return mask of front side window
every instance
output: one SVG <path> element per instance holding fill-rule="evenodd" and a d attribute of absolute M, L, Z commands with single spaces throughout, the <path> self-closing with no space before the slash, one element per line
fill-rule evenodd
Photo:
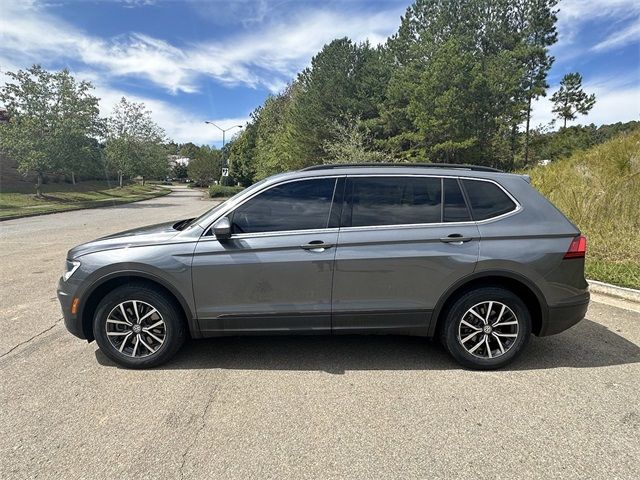
<path fill-rule="evenodd" d="M 343 217 L 343 226 L 370 226 L 408 224 L 439 223 L 441 219 L 441 179 L 433 177 L 354 177 L 348 179 L 347 188 L 347 203 Z"/>
<path fill-rule="evenodd" d="M 492 182 L 464 179 L 462 182 L 467 194 L 472 212 L 474 220 L 478 221 L 494 217 L 507 213 L 515 209 L 516 205 L 502 189 Z"/>
<path fill-rule="evenodd" d="M 231 216 L 232 233 L 236 234 L 247 233 L 256 233 L 281 231 L 320 229 L 327 228 L 336 179 L 332 178 L 323 178 L 291 182 L 273 187 L 249 200 L 234 211 Z"/>

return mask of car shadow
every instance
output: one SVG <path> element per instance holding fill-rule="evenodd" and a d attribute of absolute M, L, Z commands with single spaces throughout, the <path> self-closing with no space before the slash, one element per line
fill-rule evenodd
<path fill-rule="evenodd" d="M 157 369 L 216 369 L 318 371 L 336 374 L 357 370 L 446 370 L 462 368 L 448 355 L 438 342 L 419 337 L 387 336 L 251 336 L 225 337 L 193 341 L 189 341 L 174 359 Z M 541 338 L 533 337 L 525 352 L 504 370 L 516 371 L 561 368 L 589 368 L 640 363 L 640 347 L 600 324 L 588 320 L 584 320 L 573 328 L 557 336 Z M 96 358 L 101 365 L 113 367 L 118 366 L 97 349 Z"/>

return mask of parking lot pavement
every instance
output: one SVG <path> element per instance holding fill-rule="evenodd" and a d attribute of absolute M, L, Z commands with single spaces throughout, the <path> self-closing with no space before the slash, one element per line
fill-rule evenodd
<path fill-rule="evenodd" d="M 243 337 L 190 342 L 170 364 L 147 372 L 119 369 L 95 348 L 65 332 L 55 295 L 55 285 L 67 248 L 103 234 L 145 224 L 192 216 L 211 206 L 195 192 L 184 190 L 166 197 L 114 208 L 63 213 L 0 223 L 0 327 L 0 478 L 358 478 L 511 478 L 515 477 L 610 478 L 640 478 L 640 311 L 597 302 L 591 304 L 586 320 L 558 336 L 533 340 L 526 351 L 509 369 L 492 372 L 462 371 L 437 344 L 416 337 Z"/>

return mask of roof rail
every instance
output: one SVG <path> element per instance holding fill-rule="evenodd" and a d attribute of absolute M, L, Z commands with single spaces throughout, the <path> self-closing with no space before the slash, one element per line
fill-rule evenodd
<path fill-rule="evenodd" d="M 342 164 L 336 164 L 316 165 L 299 170 L 302 171 L 308 171 L 329 169 L 346 168 L 371 167 L 399 167 L 410 168 L 414 167 L 425 168 L 464 169 L 467 170 L 485 172 L 496 172 L 500 173 L 504 171 L 490 167 L 462 164 L 434 163 L 344 163 Z"/>

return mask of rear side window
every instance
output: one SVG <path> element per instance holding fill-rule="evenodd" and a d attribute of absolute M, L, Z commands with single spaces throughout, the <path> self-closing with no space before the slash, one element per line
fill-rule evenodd
<path fill-rule="evenodd" d="M 348 178 L 346 192 L 347 202 L 342 222 L 342 226 L 372 226 L 402 224 L 437 223 L 441 221 L 441 178 L 427 177 L 367 177 L 359 178 Z"/>
<path fill-rule="evenodd" d="M 502 189 L 492 182 L 464 179 L 462 181 L 468 197 L 474 220 L 482 220 L 494 217 L 510 212 L 516 208 L 515 204 Z"/>
<path fill-rule="evenodd" d="M 443 178 L 444 188 L 444 197 L 443 220 L 445 222 L 459 222 L 471 220 L 469 212 L 457 179 L 449 178 Z"/>
<path fill-rule="evenodd" d="M 291 182 L 276 186 L 256 196 L 235 210 L 232 217 L 232 233 L 253 233 L 296 230 L 321 229 L 327 228 L 336 179 L 331 178 Z"/>

